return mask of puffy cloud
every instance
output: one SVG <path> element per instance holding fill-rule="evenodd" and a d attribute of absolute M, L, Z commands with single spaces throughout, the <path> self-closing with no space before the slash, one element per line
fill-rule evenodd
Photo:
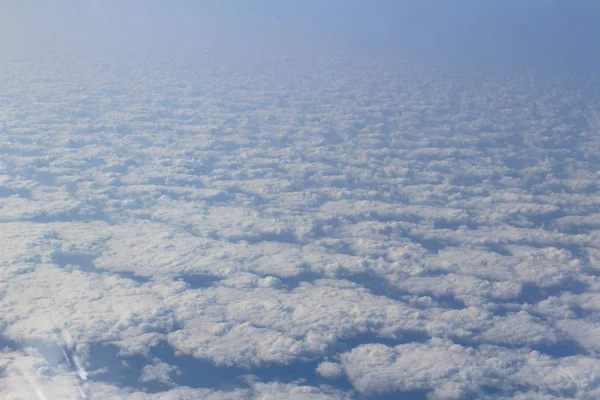
<path fill-rule="evenodd" d="M 326 378 L 336 378 L 342 375 L 343 371 L 341 367 L 338 363 L 326 361 L 319 364 L 317 368 L 317 372 L 321 375 Z"/>
<path fill-rule="evenodd" d="M 475 389 L 488 372 L 477 358 L 475 352 L 471 349 L 434 339 L 431 343 L 399 345 L 393 348 L 378 344 L 361 346 L 342 356 L 342 365 L 353 385 L 361 392 L 368 394 L 399 391 L 407 392 L 422 389 L 435 389 L 439 396 L 447 398 L 459 398 L 464 396 L 466 392 Z"/>
<path fill-rule="evenodd" d="M 438 398 L 597 397 L 598 305 L 600 256 L 597 203 L 597 120 L 581 111 L 595 105 L 573 86 L 549 79 L 497 78 L 383 62 L 287 58 L 272 54 L 225 60 L 206 48 L 159 63 L 148 55 L 118 61 L 110 57 L 12 63 L 3 58 L 0 151 L 0 325 L 7 347 L 0 360 L 2 390 L 14 398 L 74 398 L 83 386 L 75 355 L 88 375 L 84 388 L 95 396 L 120 399 L 341 398 L 387 392 Z M 54 336 L 69 331 L 73 342 L 57 345 Z M 206 373 L 203 381 L 189 372 L 201 366 Z"/>
<path fill-rule="evenodd" d="M 511 350 L 490 346 L 484 346 L 477 350 L 461 346 L 448 341 L 433 339 L 425 343 L 400 345 L 392 348 L 382 345 L 364 345 L 342 355 L 342 367 L 357 390 L 365 394 L 372 394 L 380 392 L 408 392 L 418 390 L 425 391 L 433 398 L 456 399 L 475 394 L 482 397 L 490 396 L 486 391 L 491 387 L 499 387 L 516 395 L 525 393 L 525 397 L 535 391 L 544 394 L 578 398 L 592 398 L 598 390 L 597 374 L 592 372 L 599 362 L 595 358 L 578 356 L 557 359 L 543 355 L 536 351 Z"/>

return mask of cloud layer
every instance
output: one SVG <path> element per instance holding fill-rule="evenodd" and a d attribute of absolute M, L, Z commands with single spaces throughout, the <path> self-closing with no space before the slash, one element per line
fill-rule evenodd
<path fill-rule="evenodd" d="M 374 397 L 388 395 L 411 398 L 596 398 L 600 395 L 599 360 L 600 248 L 598 180 L 600 126 L 596 107 L 578 88 L 586 82 L 568 83 L 528 76 L 493 78 L 465 72 L 421 68 L 407 63 L 299 57 L 272 53 L 217 58 L 213 48 L 199 47 L 185 56 L 173 49 L 173 57 L 112 59 L 110 54 L 85 59 L 48 57 L 34 63 L 15 56 L 2 60 L 0 122 L 0 328 L 0 390 L 10 398 L 72 399 L 78 396 L 144 399 L 290 398 L 309 399 Z"/>

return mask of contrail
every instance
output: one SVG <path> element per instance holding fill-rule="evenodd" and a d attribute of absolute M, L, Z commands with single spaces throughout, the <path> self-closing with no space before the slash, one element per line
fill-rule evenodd
<path fill-rule="evenodd" d="M 36 383 L 28 374 L 24 374 L 24 376 L 27 382 L 33 389 L 37 396 L 39 400 L 48 400 L 48 399 L 45 395 L 41 389 Z"/>
<path fill-rule="evenodd" d="M 72 373 L 76 380 L 78 390 L 82 399 L 89 399 L 89 392 L 87 382 L 87 371 L 86 371 L 81 358 L 78 354 L 76 348 L 76 344 L 69 332 L 65 329 L 60 329 L 60 338 L 55 336 L 55 340 L 60 348 L 64 359 L 67 364 L 72 371 Z"/>
<path fill-rule="evenodd" d="M 70 370 L 76 384 L 78 393 L 77 398 L 81 400 L 85 400 L 90 399 L 89 388 L 87 381 L 87 377 L 88 375 L 83 364 L 82 359 L 77 352 L 76 348 L 76 344 L 72 336 L 66 328 L 58 327 L 54 332 L 58 331 L 58 335 L 57 333 L 52 334 L 52 338 L 58 347 L 66 364 Z M 53 296 L 48 296 L 55 309 L 59 309 L 58 303 Z M 34 387 L 36 394 L 39 390 L 42 396 L 40 399 L 44 400 L 48 400 L 41 391 L 39 387 Z"/>

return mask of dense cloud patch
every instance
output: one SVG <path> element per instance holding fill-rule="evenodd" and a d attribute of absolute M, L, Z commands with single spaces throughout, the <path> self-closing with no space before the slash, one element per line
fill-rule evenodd
<path fill-rule="evenodd" d="M 0 118 L 0 346 L 0 390 L 12 399 L 37 398 L 229 399 L 246 398 L 506 398 L 594 398 L 599 396 L 600 305 L 599 132 L 598 113 L 577 85 L 528 77 L 492 78 L 474 74 L 420 68 L 402 63 L 345 62 L 268 54 L 244 63 L 216 60 L 210 50 L 201 48 L 184 63 L 174 60 L 158 65 L 143 58 L 117 62 L 108 58 L 30 63 L 14 58 L 3 61 Z"/>

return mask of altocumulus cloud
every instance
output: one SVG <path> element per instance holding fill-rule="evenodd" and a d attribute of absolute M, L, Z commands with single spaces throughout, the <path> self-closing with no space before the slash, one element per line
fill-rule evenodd
<path fill-rule="evenodd" d="M 156 51 L 116 54 L 105 49 L 59 58 L 60 48 L 33 57 L 4 50 L 0 112 L 0 392 L 9 399 L 220 399 L 461 398 L 597 398 L 600 394 L 600 319 L 599 108 L 586 89 L 598 84 L 594 78 L 541 78 L 526 72 L 509 76 L 491 76 L 457 69 L 421 67 L 392 59 L 377 62 L 358 56 L 352 59 L 284 53 L 279 50 L 248 52 L 201 45 L 168 49 L 157 59 Z"/>

